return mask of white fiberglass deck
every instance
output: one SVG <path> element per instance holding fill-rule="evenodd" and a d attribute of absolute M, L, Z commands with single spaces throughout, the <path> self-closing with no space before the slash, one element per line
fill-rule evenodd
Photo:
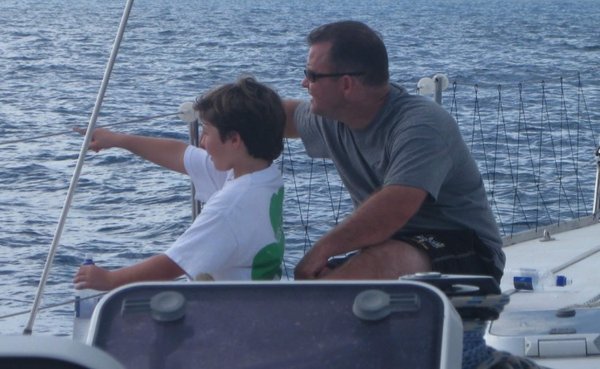
<path fill-rule="evenodd" d="M 497 349 L 528 357 L 545 366 L 558 369 L 600 369 L 600 305 L 597 300 L 600 293 L 600 225 L 596 222 L 581 228 L 550 235 L 552 239 L 540 242 L 540 238 L 518 243 L 504 248 L 507 258 L 506 273 L 501 284 L 502 292 L 508 292 L 513 289 L 512 273 L 519 268 L 534 268 L 542 273 L 549 271 L 563 275 L 573 281 L 565 287 L 545 287 L 534 291 L 516 291 L 510 295 L 510 302 L 505 308 L 499 320 L 492 323 L 486 335 L 486 339 L 489 345 Z M 557 317 L 556 310 L 570 308 L 566 315 L 575 313 L 575 316 Z"/>

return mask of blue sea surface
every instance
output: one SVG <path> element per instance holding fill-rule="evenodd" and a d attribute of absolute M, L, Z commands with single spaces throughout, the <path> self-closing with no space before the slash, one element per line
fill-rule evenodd
<path fill-rule="evenodd" d="M 443 72 L 472 96 L 477 92 L 483 101 L 496 97 L 498 84 L 507 86 L 506 101 L 517 101 L 518 87 L 540 89 L 542 80 L 555 88 L 562 77 L 570 89 L 581 79 L 593 122 L 599 122 L 600 90 L 600 3 L 596 0 L 531 0 L 331 1 L 137 0 L 133 7 L 99 116 L 98 125 L 135 121 L 114 128 L 129 133 L 188 139 L 188 125 L 174 116 L 149 120 L 143 118 L 176 113 L 181 103 L 192 100 L 210 88 L 250 73 L 288 98 L 308 98 L 301 84 L 307 51 L 305 37 L 314 26 L 344 18 L 364 21 L 381 33 L 389 50 L 391 78 L 413 91 L 419 79 Z M 1 318 L 30 309 L 58 223 L 83 140 L 71 127 L 88 125 L 126 1 L 2 0 L 0 7 L 0 251 L 0 334 L 20 334 L 29 314 Z M 85 253 L 91 253 L 98 264 L 112 269 L 131 264 L 165 249 L 191 224 L 190 185 L 185 176 L 163 170 L 120 149 L 87 155 L 50 274 L 42 305 L 60 304 L 73 298 L 72 278 Z M 300 142 L 289 141 L 282 163 L 286 179 L 286 270 L 289 275 L 307 247 L 352 209 L 330 164 L 314 163 L 303 155 Z M 39 312 L 33 334 L 71 335 L 72 304 L 66 304 Z M 313 196 L 304 190 L 313 179 L 319 182 Z M 458 107 L 468 115 L 473 107 Z M 571 92 L 568 103 L 578 103 Z M 497 113 L 489 107 L 488 118 Z"/>

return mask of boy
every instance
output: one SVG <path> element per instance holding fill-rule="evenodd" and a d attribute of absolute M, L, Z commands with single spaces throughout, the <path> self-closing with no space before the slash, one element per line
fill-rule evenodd
<path fill-rule="evenodd" d="M 189 175 L 195 187 L 197 200 L 206 202 L 202 211 L 191 225 L 165 253 L 153 256 L 134 265 L 110 271 L 94 265 L 82 265 L 73 280 L 77 289 L 89 288 L 99 290 L 109 290 L 125 284 L 141 281 L 171 280 L 185 274 L 190 279 L 239 280 L 271 280 L 280 278 L 284 247 L 282 224 L 283 182 L 279 172 L 271 163 L 282 153 L 285 116 L 281 100 L 276 92 L 248 77 L 220 87 L 199 98 L 194 105 L 204 128 L 200 148 L 175 140 L 114 133 L 106 129 L 95 129 L 90 148 L 97 152 L 105 148 L 120 147 L 162 166 Z"/>

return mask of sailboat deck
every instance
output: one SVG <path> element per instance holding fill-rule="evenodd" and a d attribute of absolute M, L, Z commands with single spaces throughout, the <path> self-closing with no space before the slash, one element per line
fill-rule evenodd
<path fill-rule="evenodd" d="M 491 323 L 486 336 L 487 343 L 494 348 L 529 357 L 542 365 L 552 368 L 567 368 L 571 369 L 596 368 L 600 367 L 600 322 L 596 318 L 600 312 L 600 273 L 598 269 L 600 262 L 600 224 L 596 223 L 584 227 L 550 235 L 550 240 L 544 241 L 538 238 L 512 245 L 504 248 L 507 258 L 506 274 L 501 283 L 502 292 L 510 294 L 510 303 L 506 306 L 499 319 Z M 532 291 L 514 289 L 512 278 L 519 268 L 534 268 L 541 274 L 563 275 L 571 281 L 565 287 L 551 286 L 543 283 Z"/>

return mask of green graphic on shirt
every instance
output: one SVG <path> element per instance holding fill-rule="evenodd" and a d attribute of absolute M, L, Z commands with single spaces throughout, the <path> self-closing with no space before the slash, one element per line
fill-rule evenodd
<path fill-rule="evenodd" d="M 279 191 L 272 196 L 270 204 L 270 220 L 276 240 L 276 242 L 267 245 L 258 252 L 253 261 L 252 270 L 252 280 L 271 280 L 281 278 L 282 273 L 281 266 L 283 258 L 285 241 L 283 230 L 283 206 L 284 190 L 281 186 Z"/>

